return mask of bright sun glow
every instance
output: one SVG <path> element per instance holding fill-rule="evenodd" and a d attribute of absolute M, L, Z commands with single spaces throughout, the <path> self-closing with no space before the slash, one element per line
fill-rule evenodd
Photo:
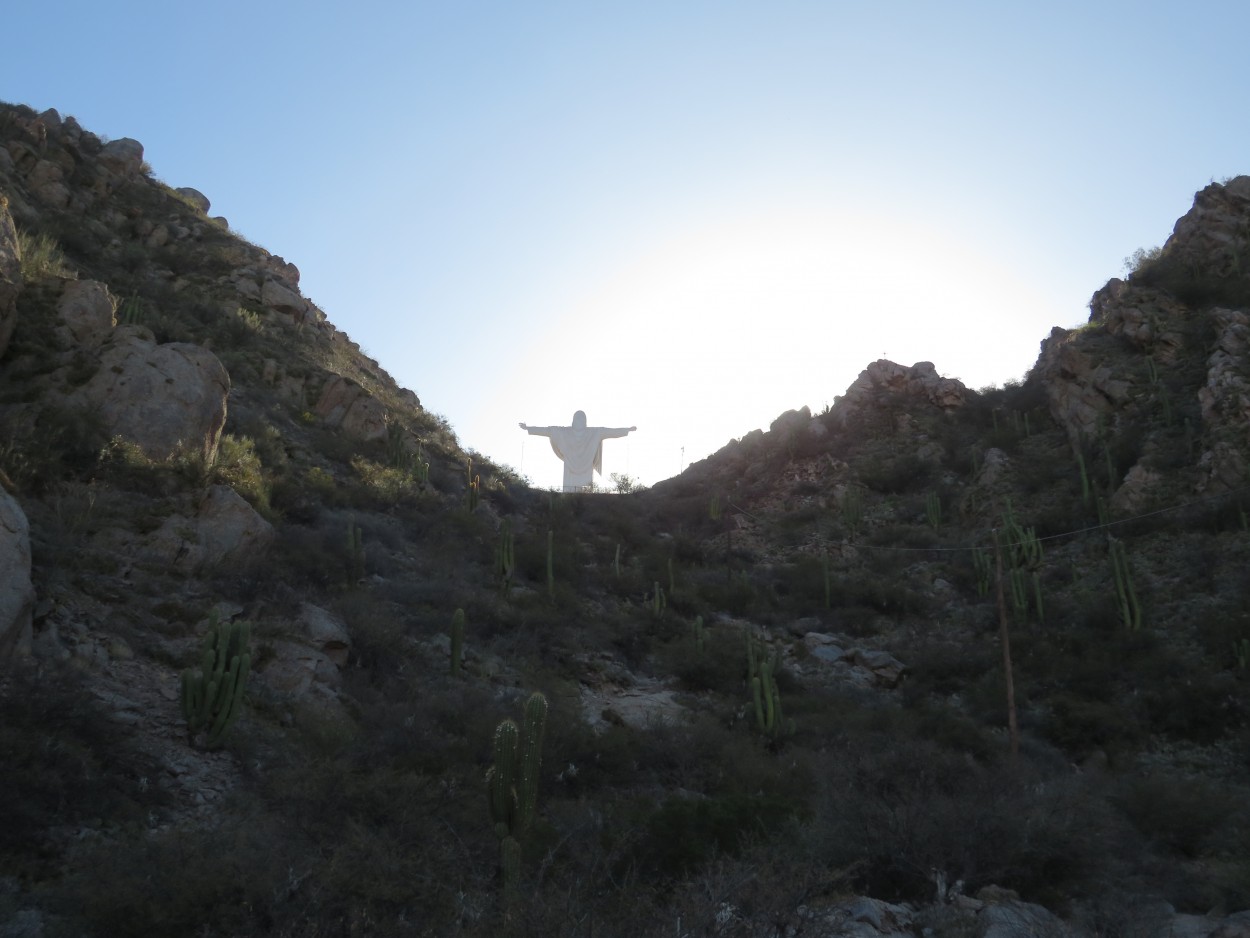
<path fill-rule="evenodd" d="M 808 215 L 750 217 L 687 231 L 664 242 L 591 289 L 557 320 L 560 325 L 529 346 L 512 381 L 519 418 L 535 424 L 567 423 L 575 409 L 584 409 L 593 425 L 640 426 L 636 436 L 605 444 L 604 473 L 623 472 L 654 483 L 757 427 L 764 428 L 783 411 L 807 405 L 818 413 L 848 386 L 868 363 L 884 356 L 903 364 L 932 359 L 941 373 L 960 378 L 972 387 L 1020 374 L 1036 347 L 1040 321 L 1053 323 L 1057 314 L 1031 299 L 1023 284 L 987 258 L 924 227 L 858 216 L 829 221 Z M 538 485 L 559 484 L 559 463 L 540 440 L 531 437 L 523 446 L 502 447 Z M 983 322 L 996 339 L 1019 344 L 1022 366 L 1004 375 L 1002 361 L 985 361 L 976 335 L 952 332 L 949 322 Z"/>

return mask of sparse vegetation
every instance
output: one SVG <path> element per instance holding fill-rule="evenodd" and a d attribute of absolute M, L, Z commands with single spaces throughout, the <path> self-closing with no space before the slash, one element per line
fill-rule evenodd
<path fill-rule="evenodd" d="M 0 373 L 0 479 L 29 519 L 36 595 L 34 665 L 0 673 L 1 902 L 41 911 L 49 934 L 660 936 L 807 933 L 802 916 L 860 894 L 915 903 L 919 920 L 957 929 L 954 906 L 932 904 L 939 880 L 974 893 L 992 884 L 1110 933 L 1130 934 L 1125 904 L 1165 901 L 1186 914 L 1249 907 L 1250 594 L 1244 480 L 1213 472 L 1217 442 L 1246 462 L 1245 442 L 1198 404 L 1217 331 L 1202 296 L 1235 297 L 1235 280 L 1173 270 L 1171 252 L 1138 252 L 1129 285 L 1182 290 L 1171 356 L 1101 327 L 1068 336 L 1124 397 L 1096 425 L 1073 430 L 1049 395 L 1058 379 L 1039 372 L 947 407 L 887 387 L 843 398 L 819 417 L 739 440 L 681 476 L 644 490 L 627 476 L 612 477 L 617 494 L 548 495 L 460 446 L 445 419 L 422 408 L 356 346 L 264 304 L 254 295 L 279 262 L 207 220 L 165 187 L 139 177 L 117 187 L 92 225 L 50 210 L 26 240 L 32 271 Z M 154 461 L 73 395 L 99 367 L 97 352 L 57 338 L 55 277 L 75 271 L 108 282 L 124 322 L 149 327 L 159 340 L 206 344 L 228 367 L 233 391 L 215 462 L 194 454 Z M 273 545 L 232 566 L 185 557 L 229 528 L 199 513 L 209 486 L 228 485 L 273 526 Z M 385 413 L 359 437 L 333 420 L 321 394 L 335 375 L 349 379 Z M 1014 603 L 1010 667 L 999 652 L 994 530 L 1004 543 L 1004 603 Z M 172 739 L 182 672 L 196 740 L 214 753 Z M 213 626 L 211 647 L 198 648 L 206 600 L 251 628 Z M 1004 699 L 1013 674 L 1020 752 L 1012 759 Z M 0 135 L 20 132 L 34 112 L 0 104 Z M 1141 493 L 1125 482 L 1137 468 L 1155 487 Z"/>

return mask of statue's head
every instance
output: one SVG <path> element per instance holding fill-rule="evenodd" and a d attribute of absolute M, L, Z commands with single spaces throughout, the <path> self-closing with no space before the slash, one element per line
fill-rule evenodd
<path fill-rule="evenodd" d="M 575 429 L 584 429 L 587 425 L 587 419 L 584 411 L 579 410 L 573 415 L 572 426 Z"/>

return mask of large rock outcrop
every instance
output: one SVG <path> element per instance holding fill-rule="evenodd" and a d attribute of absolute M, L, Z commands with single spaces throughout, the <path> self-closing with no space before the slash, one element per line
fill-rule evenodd
<path fill-rule="evenodd" d="M 31 553 L 28 521 L 20 505 L 4 489 L 0 487 L 0 663 L 4 662 L 17 650 L 29 647 L 31 639 L 31 615 L 35 592 L 31 578 Z"/>
<path fill-rule="evenodd" d="M 339 428 L 350 437 L 365 441 L 384 438 L 387 432 L 385 408 L 362 387 L 354 381 L 339 375 L 331 375 L 325 383 L 314 410 L 326 425 Z"/>
<path fill-rule="evenodd" d="M 946 411 L 960 407 L 967 402 L 969 391 L 959 380 L 940 377 L 932 362 L 919 362 L 909 367 L 884 359 L 871 363 L 848 389 L 839 402 L 839 411 L 844 421 L 864 407 L 872 405 L 882 393 L 905 395 Z"/>
<path fill-rule="evenodd" d="M 102 349 L 100 369 L 78 393 L 82 403 L 97 408 L 109 432 L 136 443 L 149 459 L 164 460 L 179 453 L 195 453 L 212 462 L 226 418 L 226 403 L 230 387 L 229 376 L 220 361 L 206 349 L 190 343 L 157 344 L 150 330 L 142 326 L 124 325 L 117 328 L 111 341 Z"/>
<path fill-rule="evenodd" d="M 275 538 L 274 528 L 228 485 L 212 485 L 196 507 L 195 515 L 191 518 L 175 515 L 169 517 L 150 539 L 146 550 L 147 555 L 186 573 L 195 573 L 226 563 L 245 563 L 263 554 Z"/>
<path fill-rule="evenodd" d="M 14 222 L 8 208 L 7 198 L 0 192 L 0 356 L 7 348 L 17 320 L 16 300 L 23 286 L 21 270 L 21 261 Z"/>

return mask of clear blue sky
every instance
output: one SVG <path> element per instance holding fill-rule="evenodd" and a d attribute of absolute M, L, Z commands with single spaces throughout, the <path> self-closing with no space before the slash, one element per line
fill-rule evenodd
<path fill-rule="evenodd" d="M 595 425 L 640 427 L 635 435 L 605 444 L 605 469 L 656 482 L 793 407 L 824 408 L 873 359 L 926 360 L 975 388 L 1023 375 L 1051 326 L 1083 323 L 1088 299 L 1137 247 L 1161 244 L 1207 182 L 1250 171 L 1250 127 L 1243 110 L 1250 79 L 1250 3 L 783 2 L 484 3 L 366 2 L 69 3 L 47 0 L 4 11 L 0 99 L 60 110 L 101 135 L 140 139 L 156 174 L 171 185 L 199 188 L 240 233 L 300 266 L 305 293 L 431 410 L 448 417 L 464 445 L 521 470 L 538 485 L 559 484 L 559 464 L 543 439 L 525 436 L 516 423 L 565 424 L 581 408 Z"/>

